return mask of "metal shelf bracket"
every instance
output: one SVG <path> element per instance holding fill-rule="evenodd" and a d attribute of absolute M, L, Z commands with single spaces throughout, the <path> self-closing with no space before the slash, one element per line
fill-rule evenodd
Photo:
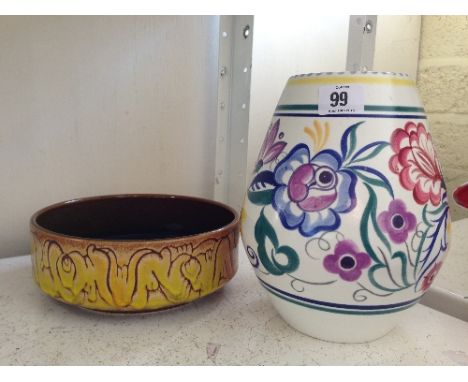
<path fill-rule="evenodd" d="M 225 203 L 240 211 L 245 191 L 249 116 L 253 29 L 253 16 L 220 16 L 219 33 L 218 88 L 218 97 L 214 189 L 214 199 Z"/>
<path fill-rule="evenodd" d="M 347 55 L 346 70 L 351 71 L 365 71 L 372 70 L 374 58 L 377 23 L 377 15 L 354 15 L 350 16 Z"/>

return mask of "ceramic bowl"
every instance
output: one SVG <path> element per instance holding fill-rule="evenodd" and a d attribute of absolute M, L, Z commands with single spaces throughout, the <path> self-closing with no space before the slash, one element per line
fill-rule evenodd
<path fill-rule="evenodd" d="M 458 206 L 460 206 L 464 208 L 468 208 L 468 182 L 467 182 L 455 188 L 452 195 L 454 200 Z"/>
<path fill-rule="evenodd" d="M 237 254 L 239 222 L 238 214 L 228 206 L 209 200 L 191 197 L 167 195 L 113 195 L 72 200 L 50 206 L 39 211 L 32 216 L 30 224 L 32 237 L 32 260 L 35 280 L 43 292 L 57 300 L 88 309 L 111 312 L 139 312 L 159 310 L 190 302 L 218 290 L 234 276 L 237 270 Z"/>

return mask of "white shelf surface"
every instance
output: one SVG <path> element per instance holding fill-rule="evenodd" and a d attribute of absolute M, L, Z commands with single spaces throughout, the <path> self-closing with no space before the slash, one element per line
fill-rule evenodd
<path fill-rule="evenodd" d="M 60 303 L 42 294 L 33 281 L 30 256 L 14 257 L 0 260 L 0 364 L 5 365 L 383 365 L 468 365 L 468 323 L 419 304 L 408 311 L 406 320 L 398 327 L 382 338 L 370 343 L 348 345 L 324 342 L 299 333 L 287 325 L 274 310 L 251 268 L 243 249 L 239 249 L 239 270 L 235 278 L 220 291 L 196 302 L 164 312 L 134 315 L 115 315 L 94 313 Z"/>
<path fill-rule="evenodd" d="M 437 277 L 434 282 L 434 286 L 445 289 L 466 299 L 468 299 L 468 247 L 466 243 L 466 240 L 468 236 L 468 219 L 463 219 L 457 221 L 452 224 L 452 237 L 447 257 Z"/>
<path fill-rule="evenodd" d="M 452 237 L 449 244 L 449 252 L 447 257 L 432 286 L 423 298 L 422 303 L 432 308 L 448 314 L 468 322 L 468 250 L 466 244 L 466 239 L 468 232 L 468 219 L 463 219 L 457 221 L 452 224 Z"/>

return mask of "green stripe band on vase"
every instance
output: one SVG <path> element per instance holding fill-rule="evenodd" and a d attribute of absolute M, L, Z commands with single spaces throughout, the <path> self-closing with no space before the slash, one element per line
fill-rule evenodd
<path fill-rule="evenodd" d="M 364 111 L 383 112 L 409 112 L 423 113 L 425 112 L 424 108 L 420 107 L 400 106 L 371 105 L 364 105 Z M 318 104 L 285 104 L 284 105 L 280 105 L 275 109 L 278 111 L 318 111 Z"/>

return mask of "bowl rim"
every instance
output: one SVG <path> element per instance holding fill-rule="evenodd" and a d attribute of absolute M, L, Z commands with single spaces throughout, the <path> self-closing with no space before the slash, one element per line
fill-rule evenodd
<path fill-rule="evenodd" d="M 240 215 L 234 208 L 224 203 L 210 199 L 188 195 L 170 194 L 136 193 L 129 193 L 127 194 L 112 194 L 82 197 L 67 200 L 49 205 L 35 212 L 30 219 L 30 228 L 31 232 L 42 232 L 60 238 L 72 240 L 127 244 L 138 243 L 157 243 L 185 241 L 188 239 L 193 239 L 230 230 L 239 225 Z M 180 236 L 168 238 L 146 239 L 115 239 L 95 238 L 80 236 L 69 235 L 62 233 L 50 230 L 40 225 L 37 221 L 38 217 L 44 213 L 64 206 L 70 204 L 80 203 L 88 201 L 106 199 L 135 198 L 149 198 L 166 198 L 190 200 L 213 205 L 220 207 L 232 213 L 234 217 L 229 223 L 213 230 L 205 231 L 196 234 Z"/>

